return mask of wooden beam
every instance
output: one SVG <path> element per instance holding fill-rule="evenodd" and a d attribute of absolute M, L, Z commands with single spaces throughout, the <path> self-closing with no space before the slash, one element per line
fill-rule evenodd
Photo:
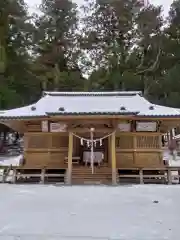
<path fill-rule="evenodd" d="M 120 132 L 118 129 L 116 132 L 116 137 L 129 136 L 159 136 L 159 132 Z"/>
<path fill-rule="evenodd" d="M 72 132 L 69 132 L 69 139 L 68 154 L 68 163 L 67 178 L 67 184 L 69 184 L 69 186 L 72 182 L 72 165 L 73 149 L 73 136 Z"/>
<path fill-rule="evenodd" d="M 92 120 L 107 119 L 123 119 L 128 120 L 132 118 L 134 118 L 134 116 L 132 115 L 127 115 L 129 116 L 125 115 L 59 115 L 55 116 L 51 116 L 50 115 L 49 120 L 62 119 L 60 120 L 65 119 L 69 120 L 76 119 L 86 120 L 94 119 Z"/>
<path fill-rule="evenodd" d="M 74 119 L 83 120 L 89 120 L 91 119 L 96 120 L 103 119 L 120 120 L 132 120 L 139 121 L 137 120 L 148 121 L 161 121 L 163 120 L 168 122 L 169 121 L 173 121 L 178 122 L 180 121 L 180 117 L 160 117 L 162 118 L 156 117 L 142 117 L 134 115 L 73 115 L 60 115 L 58 116 L 49 116 L 48 120 L 63 120 L 61 119 L 70 120 Z"/>
<path fill-rule="evenodd" d="M 111 153 L 112 169 L 112 184 L 115 185 L 117 184 L 117 180 L 116 165 L 116 145 L 115 140 L 116 142 L 116 135 L 114 131 L 113 134 L 111 136 Z"/>
<path fill-rule="evenodd" d="M 90 129 L 88 128 L 69 128 L 68 130 L 75 133 L 90 133 Z M 96 128 L 96 133 L 110 133 L 114 130 L 112 128 Z"/>
<path fill-rule="evenodd" d="M 69 126 L 74 125 L 81 125 L 85 124 L 83 125 L 94 124 L 103 124 L 101 125 L 107 124 L 111 124 L 112 126 L 112 121 L 113 120 L 109 119 L 103 118 L 105 119 L 79 119 L 73 120 L 67 119 L 67 124 L 71 125 Z"/>
<path fill-rule="evenodd" d="M 162 149 L 156 148 L 151 149 L 149 148 L 139 148 L 133 149 L 135 148 L 128 149 L 116 148 L 116 152 L 119 153 L 135 153 L 133 152 L 138 153 L 162 153 L 163 151 Z"/>
<path fill-rule="evenodd" d="M 68 147 L 62 147 L 58 148 L 54 149 L 56 148 L 29 148 L 24 150 L 24 153 L 49 153 L 47 152 L 54 153 L 52 152 L 59 153 L 65 153 L 63 152 L 67 153 L 68 151 Z"/>
<path fill-rule="evenodd" d="M 23 123 L 30 122 L 34 122 L 46 120 L 52 120 L 50 121 L 57 120 L 55 121 L 64 120 L 62 121 L 69 120 L 76 120 L 74 119 L 81 120 L 92 120 L 90 119 L 97 120 L 101 120 L 99 119 L 108 120 L 134 120 L 155 121 L 167 121 L 165 122 L 174 121 L 178 123 L 179 125 L 180 117 L 168 117 L 170 118 L 164 117 L 160 117 L 162 118 L 156 117 L 158 118 L 152 117 L 140 117 L 133 115 L 74 115 L 76 116 L 70 115 L 60 115 L 58 116 L 51 116 L 40 118 L 36 117 L 27 119 L 18 119 L 13 121 L 20 122 L 25 122 Z M 8 119 L 7 121 L 9 121 Z"/>
<path fill-rule="evenodd" d="M 23 135 L 28 136 L 42 136 L 46 137 L 47 136 L 52 136 L 50 135 L 54 136 L 58 135 L 59 136 L 66 136 L 67 137 L 68 136 L 68 132 L 67 131 L 65 132 L 27 132 Z"/>

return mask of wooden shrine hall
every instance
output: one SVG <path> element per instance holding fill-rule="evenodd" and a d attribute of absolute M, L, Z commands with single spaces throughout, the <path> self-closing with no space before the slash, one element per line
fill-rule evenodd
<path fill-rule="evenodd" d="M 118 175 L 119 169 L 142 168 L 159 168 L 164 167 L 162 152 L 162 135 L 178 125 L 180 120 L 180 110 L 173 108 L 152 104 L 143 97 L 141 92 L 43 92 L 42 97 L 35 103 L 31 105 L 23 107 L 0 112 L 0 122 L 19 132 L 24 134 L 24 162 L 19 168 L 25 170 L 31 169 L 38 170 L 63 170 L 65 173 L 65 182 L 68 184 L 82 184 L 89 181 L 103 183 L 109 183 L 116 184 L 118 180 Z"/>

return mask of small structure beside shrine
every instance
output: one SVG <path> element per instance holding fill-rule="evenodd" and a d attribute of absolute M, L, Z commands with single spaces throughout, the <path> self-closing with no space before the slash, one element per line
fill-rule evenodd
<path fill-rule="evenodd" d="M 41 174 L 41 180 L 45 181 L 46 173 L 53 176 L 65 176 L 64 181 L 68 184 L 99 183 L 109 183 L 116 184 L 124 171 L 128 170 L 132 172 L 138 169 L 150 169 L 165 168 L 163 160 L 162 143 L 162 135 L 179 124 L 180 118 L 180 110 L 163 106 L 156 105 L 151 103 L 144 98 L 140 92 L 44 92 L 40 100 L 32 105 L 10 110 L 0 111 L 0 122 L 9 126 L 16 130 L 24 134 L 24 160 L 22 165 L 17 169 L 25 172 L 33 171 L 35 175 L 39 170 Z"/>

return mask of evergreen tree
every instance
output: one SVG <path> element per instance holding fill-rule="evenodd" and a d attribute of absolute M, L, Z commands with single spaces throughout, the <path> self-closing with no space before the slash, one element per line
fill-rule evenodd
<path fill-rule="evenodd" d="M 78 17 L 77 6 L 70 0 L 43 0 L 41 6 L 42 16 L 39 17 L 36 22 L 36 39 L 35 37 L 36 46 L 37 60 L 36 58 L 38 68 L 36 69 L 36 73 L 39 77 L 42 84 L 42 89 L 57 90 L 82 90 L 84 87 L 84 79 L 79 68 L 78 64 L 79 48 L 77 40 L 77 33 L 76 35 L 78 21 Z"/>
<path fill-rule="evenodd" d="M 33 27 L 29 20 L 29 17 L 27 11 L 27 7 L 23 0 L 5 0 L 0 2 L 0 104 L 1 108 L 6 108 L 15 106 L 23 104 L 31 100 L 32 92 L 31 84 L 30 80 L 33 81 L 28 72 L 29 61 L 31 61 L 28 51 L 30 48 L 32 32 Z"/>
<path fill-rule="evenodd" d="M 93 64 L 89 67 L 95 69 L 89 79 L 89 88 L 94 89 L 99 88 L 111 90 L 142 90 L 147 95 L 149 95 L 149 87 L 150 81 L 155 82 L 152 76 L 157 69 L 160 57 L 161 29 L 163 22 L 161 16 L 161 9 L 151 5 L 147 8 L 138 0 L 123 0 L 103 1 L 97 0 L 89 2 L 89 9 L 85 8 L 86 13 L 89 11 L 84 20 L 85 25 L 83 38 L 82 39 L 82 46 L 89 54 Z"/>

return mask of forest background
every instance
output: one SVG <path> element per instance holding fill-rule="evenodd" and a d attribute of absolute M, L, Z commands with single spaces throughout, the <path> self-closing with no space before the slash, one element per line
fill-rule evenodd
<path fill-rule="evenodd" d="M 30 12 L 24 0 L 2 0 L 0 4 L 0 109 L 7 109 L 28 104 L 38 100 L 44 90 L 71 91 L 142 91 L 147 99 L 154 103 L 180 108 L 180 0 L 174 0 L 166 17 L 162 16 L 162 7 L 150 4 L 145 6 L 138 0 L 86 0 L 80 10 L 72 0 L 43 0 L 38 7 L 38 11 Z"/>

